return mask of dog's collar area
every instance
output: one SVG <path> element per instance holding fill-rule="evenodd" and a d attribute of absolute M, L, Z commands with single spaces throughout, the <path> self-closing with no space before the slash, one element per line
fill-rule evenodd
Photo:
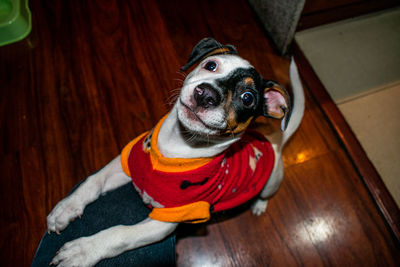
<path fill-rule="evenodd" d="M 181 133 L 189 145 L 195 148 L 199 147 L 200 148 L 209 147 L 214 146 L 220 144 L 223 142 L 228 141 L 232 143 L 236 141 L 240 138 L 243 133 L 243 132 L 237 134 L 232 132 L 231 130 L 226 130 L 226 129 L 217 135 L 207 135 L 188 132 L 190 131 L 179 121 L 179 127 L 182 127 Z"/>
<path fill-rule="evenodd" d="M 166 172 L 177 172 L 188 171 L 196 169 L 203 166 L 213 160 L 216 157 L 200 158 L 170 158 L 164 157 L 158 149 L 157 142 L 160 130 L 163 123 L 169 114 L 165 115 L 157 124 L 154 129 L 152 134 L 150 144 L 151 144 L 150 155 L 151 160 L 154 170 Z"/>

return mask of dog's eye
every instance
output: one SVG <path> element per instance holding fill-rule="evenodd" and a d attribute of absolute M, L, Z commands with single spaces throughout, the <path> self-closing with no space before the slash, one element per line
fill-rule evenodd
<path fill-rule="evenodd" d="M 204 65 L 204 69 L 209 70 L 207 71 L 215 72 L 217 70 L 218 66 L 217 62 L 213 61 L 209 61 Z"/>
<path fill-rule="evenodd" d="M 253 94 L 254 93 L 248 92 L 244 92 L 241 96 L 241 100 L 242 102 L 245 107 L 250 108 L 254 106 L 255 102 L 255 98 Z"/>

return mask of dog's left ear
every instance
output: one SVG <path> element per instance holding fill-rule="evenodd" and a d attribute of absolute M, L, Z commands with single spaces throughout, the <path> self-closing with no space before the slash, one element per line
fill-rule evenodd
<path fill-rule="evenodd" d="M 281 128 L 283 132 L 286 128 L 291 114 L 291 108 L 290 99 L 289 95 L 285 89 L 277 83 L 270 81 L 265 80 L 264 83 L 264 116 L 273 118 L 278 119 L 282 119 L 281 124 Z"/>
<path fill-rule="evenodd" d="M 230 45 L 223 45 L 214 39 L 209 37 L 210 38 L 205 38 L 200 41 L 193 49 L 191 53 L 188 61 L 186 65 L 181 68 L 181 71 L 185 71 L 198 62 L 205 58 L 213 55 L 222 54 L 238 54 L 237 51 L 234 46 Z"/>

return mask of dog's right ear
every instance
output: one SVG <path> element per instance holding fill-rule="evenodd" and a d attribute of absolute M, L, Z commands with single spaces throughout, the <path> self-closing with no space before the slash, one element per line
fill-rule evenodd
<path fill-rule="evenodd" d="M 234 46 L 230 45 L 223 45 L 214 39 L 209 37 L 210 38 L 205 38 L 200 41 L 193 49 L 191 53 L 188 61 L 186 65 L 181 68 L 181 71 L 185 71 L 198 62 L 205 58 L 213 55 L 222 54 L 238 54 L 236 49 Z"/>
<path fill-rule="evenodd" d="M 291 106 L 290 99 L 289 95 L 285 89 L 277 83 L 269 80 L 264 80 L 264 88 L 265 86 L 264 93 L 264 116 L 277 119 L 281 119 L 281 129 L 282 131 L 286 130 L 291 114 Z"/>

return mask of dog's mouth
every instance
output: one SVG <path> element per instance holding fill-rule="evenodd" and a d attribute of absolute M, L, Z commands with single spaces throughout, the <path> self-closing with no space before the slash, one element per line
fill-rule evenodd
<path fill-rule="evenodd" d="M 179 121 L 183 124 L 183 126 L 189 130 L 198 134 L 204 134 L 211 135 L 215 134 L 216 135 L 225 130 L 225 128 L 223 127 L 219 127 L 211 125 L 203 120 L 190 106 L 182 101 L 182 99 L 179 99 L 179 101 L 183 110 L 182 109 L 184 116 L 185 114 L 185 119 L 183 120 L 178 116 Z M 201 125 L 204 129 L 204 133 L 199 129 L 198 125 Z M 197 127 L 195 127 L 190 123 L 196 124 Z"/>

